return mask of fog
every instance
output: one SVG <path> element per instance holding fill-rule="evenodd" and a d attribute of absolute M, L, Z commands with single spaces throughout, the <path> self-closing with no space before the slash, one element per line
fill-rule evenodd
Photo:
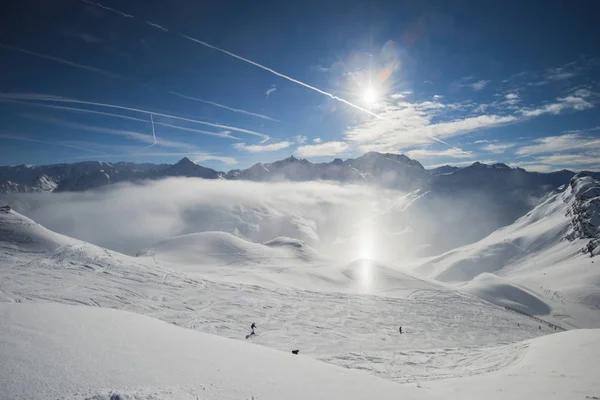
<path fill-rule="evenodd" d="M 222 181 L 182 178 L 172 178 L 138 184 L 111 185 L 99 190 L 70 193 L 34 193 L 3 196 L 2 202 L 7 202 L 18 211 L 54 231 L 117 251 L 132 255 L 168 237 L 190 233 L 208 231 L 224 231 L 253 242 L 264 242 L 279 236 L 285 236 L 303 240 L 327 257 L 342 261 L 366 258 L 394 261 L 416 256 L 437 254 L 456 245 L 477 240 L 503 224 L 485 206 L 479 212 L 468 203 L 486 204 L 486 199 L 440 199 L 418 191 L 406 193 L 363 185 L 342 185 L 318 182 L 293 183 L 289 182 L 263 183 L 236 181 Z M 466 215 L 470 215 L 468 224 L 460 224 Z"/>

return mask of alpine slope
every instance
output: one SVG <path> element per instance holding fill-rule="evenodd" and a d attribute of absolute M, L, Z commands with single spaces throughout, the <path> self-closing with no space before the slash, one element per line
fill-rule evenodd
<path fill-rule="evenodd" d="M 336 399 L 399 398 L 498 399 L 515 398 L 562 399 L 595 398 L 600 394 L 600 333 L 598 329 L 599 281 L 596 265 L 598 230 L 598 180 L 584 175 L 575 177 L 565 189 L 550 195 L 527 215 L 474 244 L 406 265 L 361 258 L 348 263 L 333 260 L 298 239 L 279 237 L 258 244 L 224 232 L 191 233 L 165 239 L 132 257 L 59 234 L 4 206 L 0 211 L 0 360 L 0 397 L 38 399 L 292 399 L 321 398 Z M 251 323 L 256 323 L 255 335 L 249 335 Z"/>

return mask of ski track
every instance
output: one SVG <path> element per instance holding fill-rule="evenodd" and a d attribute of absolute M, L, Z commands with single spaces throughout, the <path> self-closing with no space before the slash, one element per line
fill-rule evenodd
<path fill-rule="evenodd" d="M 157 318 L 187 328 L 245 341 L 252 322 L 257 323 L 256 336 L 247 339 L 253 343 L 287 351 L 300 348 L 300 354 L 340 366 L 364 371 L 396 382 L 410 382 L 450 378 L 494 371 L 515 362 L 526 345 L 517 342 L 550 333 L 546 326 L 540 332 L 537 322 L 485 302 L 471 295 L 452 290 L 415 289 L 403 298 L 289 289 L 270 289 L 254 285 L 208 281 L 156 266 L 154 260 L 147 261 L 99 251 L 93 245 L 64 246 L 51 253 L 31 254 L 8 250 L 0 253 L 0 302 L 52 302 L 127 310 Z M 401 324 L 404 334 L 397 333 Z"/>

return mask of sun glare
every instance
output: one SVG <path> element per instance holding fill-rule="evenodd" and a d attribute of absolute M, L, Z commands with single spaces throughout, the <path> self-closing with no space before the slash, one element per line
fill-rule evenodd
<path fill-rule="evenodd" d="M 376 102 L 377 102 L 378 98 L 378 95 L 375 89 L 371 87 L 368 87 L 363 94 L 363 99 L 366 104 L 371 105 Z"/>

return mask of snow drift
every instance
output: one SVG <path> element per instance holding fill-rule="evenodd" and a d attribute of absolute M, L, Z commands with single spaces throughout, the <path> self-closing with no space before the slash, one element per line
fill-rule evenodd
<path fill-rule="evenodd" d="M 417 267 L 416 271 L 432 278 L 447 282 L 468 283 L 462 288 L 499 305 L 515 307 L 525 312 L 538 315 L 549 315 L 577 314 L 575 310 L 566 311 L 573 306 L 597 310 L 600 306 L 600 270 L 595 268 L 593 256 L 598 253 L 600 206 L 600 181 L 585 174 L 579 174 L 573 178 L 565 191 L 548 196 L 541 204 L 511 225 L 500 229 L 476 243 L 452 250 L 442 255 L 426 260 Z M 600 326 L 600 315 L 595 319 L 583 318 L 578 322 L 584 326 Z"/>

